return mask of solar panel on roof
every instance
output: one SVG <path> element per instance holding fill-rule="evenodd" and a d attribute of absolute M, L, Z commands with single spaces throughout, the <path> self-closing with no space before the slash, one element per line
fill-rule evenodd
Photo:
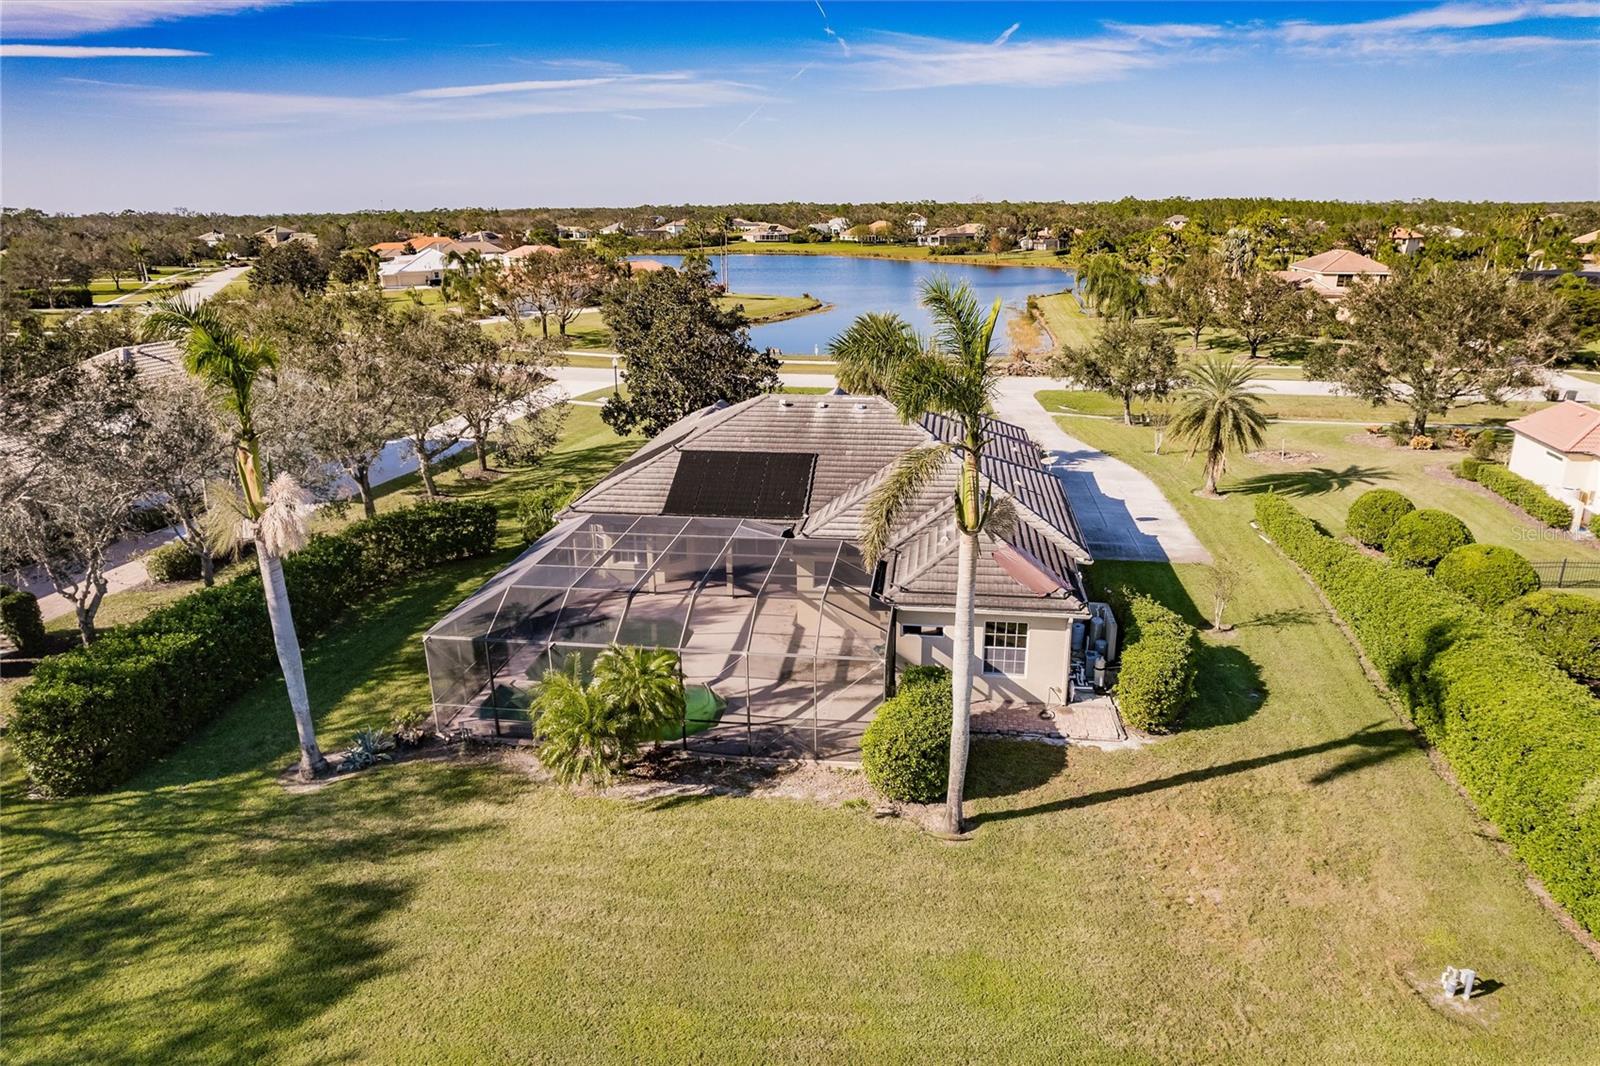
<path fill-rule="evenodd" d="M 667 514 L 766 519 L 796 519 L 806 513 L 817 455 L 809 452 L 775 452 L 687 450 L 680 453 L 678 464 L 663 510 Z"/>

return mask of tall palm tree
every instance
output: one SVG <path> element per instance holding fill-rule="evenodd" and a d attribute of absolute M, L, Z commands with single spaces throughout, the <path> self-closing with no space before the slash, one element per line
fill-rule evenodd
<path fill-rule="evenodd" d="M 905 422 L 915 421 L 932 412 L 950 417 L 959 427 L 959 441 L 929 445 L 907 452 L 870 499 L 862 520 L 861 546 L 870 566 L 874 566 L 888 548 L 900 520 L 920 493 L 954 461 L 959 464 L 952 516 L 959 536 L 954 638 L 952 731 L 944 827 L 949 833 L 960 833 L 972 698 L 976 572 L 980 532 L 997 532 L 1010 521 L 1009 501 L 997 501 L 982 476 L 982 460 L 987 442 L 985 420 L 999 377 L 993 362 L 992 339 L 1002 304 L 998 298 L 985 313 L 969 287 L 937 276 L 923 283 L 921 301 L 932 317 L 936 332 L 927 343 L 895 316 L 864 316 L 829 346 L 840 365 L 841 378 L 878 382 Z"/>
<path fill-rule="evenodd" d="M 728 273 L 728 233 L 732 226 L 732 218 L 725 213 L 719 213 L 713 216 L 711 223 L 720 235 L 722 247 L 722 281 L 725 293 L 732 292 L 731 285 Z"/>
<path fill-rule="evenodd" d="M 1251 450 L 1262 446 L 1267 419 L 1260 409 L 1261 397 L 1249 388 L 1258 376 L 1256 369 L 1221 355 L 1214 355 L 1192 365 L 1187 372 L 1188 383 L 1179 394 L 1177 408 L 1168 429 L 1181 440 L 1188 440 L 1190 457 L 1203 452 L 1205 456 L 1204 495 L 1217 496 L 1217 477 L 1225 471 L 1228 450 Z"/>
<path fill-rule="evenodd" d="M 673 727 L 683 724 L 685 697 L 677 653 L 664 649 L 612 645 L 597 656 L 593 670 L 593 682 L 604 698 L 610 701 L 628 719 L 632 732 L 639 737 L 661 736 Z"/>
<path fill-rule="evenodd" d="M 1082 277 L 1085 295 L 1100 315 L 1108 314 L 1127 319 L 1137 316 L 1144 308 L 1147 301 L 1147 289 L 1138 273 L 1110 254 L 1101 253 L 1091 256 L 1084 265 Z"/>
<path fill-rule="evenodd" d="M 150 336 L 183 342 L 186 369 L 218 396 L 224 409 L 235 420 L 234 466 L 240 489 L 239 510 L 245 532 L 254 537 L 273 636 L 299 738 L 301 776 L 309 778 L 327 769 L 314 732 L 300 651 L 281 564 L 281 556 L 303 543 L 303 495 L 290 479 L 281 477 L 264 489 L 264 468 L 260 453 L 255 385 L 275 372 L 278 356 L 267 342 L 242 335 L 207 306 L 174 297 L 156 304 L 144 326 Z"/>
<path fill-rule="evenodd" d="M 150 256 L 148 247 L 138 236 L 128 239 L 126 250 L 138 270 L 142 284 L 146 284 L 150 282 L 148 267 Z"/>

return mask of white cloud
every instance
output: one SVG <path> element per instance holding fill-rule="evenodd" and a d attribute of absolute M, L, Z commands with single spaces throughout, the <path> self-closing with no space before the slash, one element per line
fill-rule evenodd
<path fill-rule="evenodd" d="M 369 96 L 198 89 L 66 79 L 70 83 L 92 86 L 103 100 L 107 89 L 115 90 L 126 103 L 164 110 L 189 123 L 235 126 L 267 126 L 313 122 L 328 124 L 428 121 L 472 122 L 542 115 L 597 113 L 699 108 L 763 102 L 764 95 L 749 86 L 727 80 L 701 79 L 685 72 L 441 87 Z"/>
<path fill-rule="evenodd" d="M 1129 37 L 1115 36 L 1075 39 L 1062 38 L 1016 41 L 1013 37 L 1015 25 L 990 44 L 897 34 L 855 46 L 856 68 L 874 89 L 912 89 L 982 85 L 1044 87 L 1107 80 L 1156 62 L 1149 49 Z"/>
<path fill-rule="evenodd" d="M 0 33 L 7 37 L 55 39 L 71 38 L 93 33 L 138 28 L 161 22 L 210 15 L 229 14 L 281 5 L 295 0 L 7 0 L 0 8 Z"/>
<path fill-rule="evenodd" d="M 1472 3 L 1450 3 L 1393 17 L 1349 23 L 1314 23 L 1297 21 L 1286 23 L 1282 26 L 1285 37 L 1292 41 L 1314 41 L 1340 37 L 1379 36 L 1447 30 L 1479 29 L 1545 18 L 1600 18 L 1600 3 L 1583 0 L 1564 2 L 1482 4 Z"/>
<path fill-rule="evenodd" d="M 0 45 L 0 58 L 45 58 L 68 59 L 190 57 L 205 56 L 209 53 L 183 49 L 140 47 L 88 46 L 72 46 L 6 43 Z"/>

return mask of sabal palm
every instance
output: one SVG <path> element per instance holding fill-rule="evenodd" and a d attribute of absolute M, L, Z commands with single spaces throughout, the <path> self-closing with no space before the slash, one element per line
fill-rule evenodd
<path fill-rule="evenodd" d="M 535 688 L 531 707 L 535 715 L 535 728 L 541 737 L 539 755 L 542 762 L 562 783 L 574 783 L 587 778 L 597 786 L 604 786 L 618 772 L 633 746 L 625 712 L 596 685 L 585 684 L 579 658 L 572 654 L 560 668 L 546 672 Z"/>
<path fill-rule="evenodd" d="M 671 727 L 682 725 L 685 706 L 684 686 L 680 677 L 678 656 L 675 652 L 663 649 L 612 645 L 597 657 L 593 671 L 593 681 L 603 697 L 611 702 L 628 723 L 630 733 L 635 736 L 661 736 Z"/>
<path fill-rule="evenodd" d="M 1249 388 L 1258 376 L 1256 370 L 1224 356 L 1213 356 L 1191 366 L 1187 372 L 1188 383 L 1179 394 L 1176 410 L 1169 428 L 1178 438 L 1190 442 L 1189 455 L 1203 454 L 1205 458 L 1205 493 L 1215 496 L 1218 476 L 1225 471 L 1227 454 L 1231 450 L 1251 450 L 1261 446 L 1267 419 L 1260 409 L 1261 397 Z"/>
<path fill-rule="evenodd" d="M 1125 318 L 1135 317 L 1143 310 L 1146 303 L 1146 289 L 1139 275 L 1113 256 L 1101 253 L 1090 257 L 1083 267 L 1084 293 L 1098 312 Z"/>
<path fill-rule="evenodd" d="M 266 342 L 242 335 L 207 305 L 195 305 L 176 297 L 156 304 L 144 327 L 149 336 L 181 341 L 184 348 L 186 369 L 206 385 L 236 422 L 234 461 L 242 497 L 242 512 L 252 531 L 270 516 L 273 528 L 294 521 L 300 510 L 299 491 L 288 482 L 267 492 L 256 423 L 257 403 L 256 384 L 272 375 L 277 366 L 277 355 Z M 257 537 L 257 555 L 275 645 L 299 737 L 301 776 L 313 776 L 327 768 L 314 731 L 298 642 L 277 544 L 269 537 Z"/>
<path fill-rule="evenodd" d="M 926 342 L 895 315 L 864 316 L 830 345 L 843 381 L 867 382 L 890 399 L 903 420 L 910 422 L 932 413 L 948 416 L 959 425 L 959 441 L 927 445 L 906 454 L 870 499 L 862 520 L 860 543 L 870 565 L 875 565 L 892 542 L 897 525 L 920 494 L 939 477 L 953 459 L 960 463 L 952 514 L 958 535 L 958 573 L 956 589 L 951 747 L 944 826 L 951 833 L 960 832 L 972 695 L 976 571 L 979 533 L 1008 521 L 1006 508 L 983 485 L 982 460 L 987 441 L 985 421 L 999 379 L 992 360 L 993 335 L 1001 307 L 999 299 L 985 313 L 969 287 L 938 276 L 923 283 L 921 302 L 935 322 L 934 336 Z"/>

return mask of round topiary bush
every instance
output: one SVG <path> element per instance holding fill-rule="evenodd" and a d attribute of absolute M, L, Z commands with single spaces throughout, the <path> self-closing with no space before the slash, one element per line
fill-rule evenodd
<path fill-rule="evenodd" d="M 952 703 L 952 686 L 947 670 L 933 673 L 906 674 L 897 693 L 882 703 L 862 739 L 862 765 L 869 782 L 883 795 L 899 802 L 933 803 L 945 797 L 949 767 Z"/>
<path fill-rule="evenodd" d="M 1531 564 L 1517 552 L 1505 547 L 1482 544 L 1470 544 L 1453 550 L 1440 561 L 1434 572 L 1434 578 L 1486 610 L 1495 608 L 1513 599 L 1539 589 L 1540 582 Z"/>
<path fill-rule="evenodd" d="M 1447 555 L 1455 549 L 1474 542 L 1474 537 L 1464 523 L 1454 515 L 1435 509 L 1422 509 L 1407 513 L 1394 524 L 1383 543 L 1383 550 L 1392 561 L 1405 565 L 1431 570 Z"/>
<path fill-rule="evenodd" d="M 150 551 L 144 558 L 146 568 L 153 581 L 168 582 L 199 579 L 201 575 L 201 563 L 199 557 L 181 542 L 173 542 Z"/>
<path fill-rule="evenodd" d="M 1496 614 L 1496 618 L 1519 631 L 1533 648 L 1576 679 L 1586 682 L 1600 681 L 1600 600 L 1572 593 L 1546 590 L 1531 593 L 1504 604 Z"/>
<path fill-rule="evenodd" d="M 1375 489 L 1362 494 L 1349 508 L 1346 525 L 1348 535 L 1365 545 L 1376 548 L 1382 546 L 1388 534 L 1398 520 L 1416 509 L 1414 504 L 1399 492 L 1388 489 Z"/>
<path fill-rule="evenodd" d="M 33 656 L 42 653 L 46 637 L 46 633 L 37 599 L 32 593 L 0 585 L 0 633 L 6 636 L 23 655 Z"/>

